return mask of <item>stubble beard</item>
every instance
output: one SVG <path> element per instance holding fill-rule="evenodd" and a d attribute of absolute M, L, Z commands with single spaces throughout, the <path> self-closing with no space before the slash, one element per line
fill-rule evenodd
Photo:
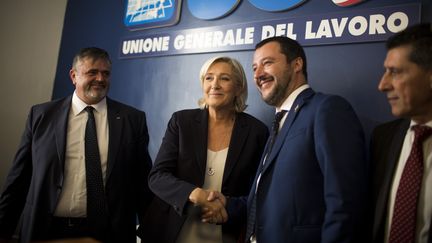
<path fill-rule="evenodd" d="M 106 96 L 107 92 L 107 88 L 103 89 L 105 90 L 95 91 L 94 91 L 90 89 L 89 88 L 86 92 L 86 97 L 87 97 L 91 100 L 96 103 L 100 101 Z"/>
<path fill-rule="evenodd" d="M 292 79 L 288 78 L 288 81 L 283 83 L 279 82 L 275 83 L 275 85 L 269 94 L 265 98 L 263 95 L 263 99 L 268 105 L 275 106 L 279 106 L 283 102 L 286 97 L 285 98 L 286 91 L 291 80 Z"/>

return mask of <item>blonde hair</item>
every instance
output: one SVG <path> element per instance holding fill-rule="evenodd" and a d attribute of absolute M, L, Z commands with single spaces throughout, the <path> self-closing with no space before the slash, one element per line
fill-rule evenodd
<path fill-rule="evenodd" d="M 221 62 L 226 63 L 230 65 L 232 69 L 235 84 L 240 90 L 239 95 L 235 97 L 234 102 L 235 112 L 241 112 L 245 110 L 247 106 L 246 104 L 248 93 L 246 76 L 244 70 L 242 66 L 236 59 L 224 56 L 218 56 L 210 59 L 205 62 L 202 66 L 200 72 L 200 76 L 201 86 L 203 86 L 204 78 L 209 69 L 213 64 Z M 205 98 L 201 98 L 198 100 L 198 104 L 201 109 L 207 108 L 209 106 L 205 102 Z"/>

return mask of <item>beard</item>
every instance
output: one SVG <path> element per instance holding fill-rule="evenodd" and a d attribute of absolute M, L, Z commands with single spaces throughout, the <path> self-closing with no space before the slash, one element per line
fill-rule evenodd
<path fill-rule="evenodd" d="M 282 82 L 276 82 L 275 85 L 270 92 L 266 97 L 262 96 L 263 100 L 269 105 L 274 106 L 280 106 L 287 97 L 286 94 L 288 87 L 291 82 L 292 77 L 288 74 L 290 73 L 286 73 L 282 76 L 283 77 L 278 79 L 274 78 L 274 80 L 284 81 Z"/>
<path fill-rule="evenodd" d="M 91 87 L 88 88 L 85 92 L 85 96 L 90 100 L 95 103 L 96 103 L 102 100 L 107 94 L 108 90 L 108 86 L 107 85 L 101 89 L 95 90 L 91 89 Z"/>

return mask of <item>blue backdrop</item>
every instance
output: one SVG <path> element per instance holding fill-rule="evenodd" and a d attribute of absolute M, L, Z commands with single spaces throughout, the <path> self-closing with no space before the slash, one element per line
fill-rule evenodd
<path fill-rule="evenodd" d="M 289 18 L 359 9 L 364 9 L 410 3 L 421 3 L 421 22 L 428 22 L 432 21 L 432 5 L 430 0 L 370 0 L 358 5 L 347 8 L 338 7 L 329 0 L 310 0 L 298 7 L 288 11 L 276 12 L 266 12 L 253 7 L 249 1 L 243 0 L 231 14 L 215 20 L 200 20 L 192 15 L 187 6 L 187 0 L 182 1 L 181 16 L 178 24 L 170 27 L 131 31 L 123 23 L 127 1 L 81 0 L 70 0 L 67 6 L 52 98 L 54 99 L 70 95 L 74 89 L 68 75 L 74 54 L 83 47 L 96 46 L 106 49 L 111 55 L 113 63 L 110 97 L 133 106 L 146 112 L 150 136 L 149 152 L 154 159 L 160 145 L 167 123 L 173 112 L 182 109 L 196 108 L 198 99 L 202 93 L 198 76 L 202 62 L 215 55 L 227 55 L 237 58 L 244 66 L 247 74 L 249 95 L 247 112 L 269 124 L 274 111 L 262 101 L 253 81 L 251 68 L 253 51 L 238 51 L 141 58 L 119 59 L 120 41 L 126 37 L 136 35 L 147 35 L 160 32 L 167 32 L 194 28 L 209 27 L 266 20 Z M 311 46 L 305 47 L 308 62 L 309 84 L 317 91 L 341 95 L 350 101 L 361 120 L 368 135 L 372 127 L 378 123 L 392 119 L 389 106 L 384 96 L 376 89 L 383 71 L 383 63 L 386 53 L 384 41 L 364 43 Z"/>

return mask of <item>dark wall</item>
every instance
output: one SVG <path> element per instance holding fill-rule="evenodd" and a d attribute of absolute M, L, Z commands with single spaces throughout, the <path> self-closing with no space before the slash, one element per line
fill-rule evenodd
<path fill-rule="evenodd" d="M 123 37 L 203 27 L 244 23 L 262 20 L 287 18 L 332 12 L 346 11 L 350 9 L 363 9 L 415 2 L 422 3 L 421 21 L 426 23 L 432 20 L 432 3 L 428 0 L 370 0 L 351 8 L 341 8 L 335 5 L 329 0 L 310 0 L 299 7 L 288 11 L 272 13 L 256 9 L 246 0 L 242 1 L 234 12 L 223 18 L 211 21 L 198 19 L 191 15 L 187 7 L 187 0 L 183 0 L 180 21 L 176 26 L 130 32 L 123 24 L 126 1 L 82 0 L 70 0 L 67 7 L 53 94 L 53 99 L 71 94 L 74 89 L 68 76 L 73 56 L 81 47 L 98 46 L 110 52 L 113 63 L 110 97 L 133 106 L 146 112 L 150 136 L 150 153 L 154 159 L 158 150 L 169 119 L 174 111 L 182 109 L 196 108 L 198 98 L 202 97 L 198 74 L 202 63 L 214 55 L 227 55 L 237 58 L 244 66 L 249 82 L 249 95 L 247 112 L 269 124 L 274 110 L 262 102 L 253 82 L 251 66 L 253 51 L 247 51 L 195 54 L 147 58 L 119 59 L 120 42 Z M 305 48 L 308 61 L 309 83 L 317 91 L 341 95 L 350 101 L 362 121 L 367 132 L 377 123 L 392 119 L 389 107 L 383 94 L 377 92 L 377 86 L 383 71 L 382 64 L 386 54 L 384 42 L 335 45 L 309 46 Z"/>

